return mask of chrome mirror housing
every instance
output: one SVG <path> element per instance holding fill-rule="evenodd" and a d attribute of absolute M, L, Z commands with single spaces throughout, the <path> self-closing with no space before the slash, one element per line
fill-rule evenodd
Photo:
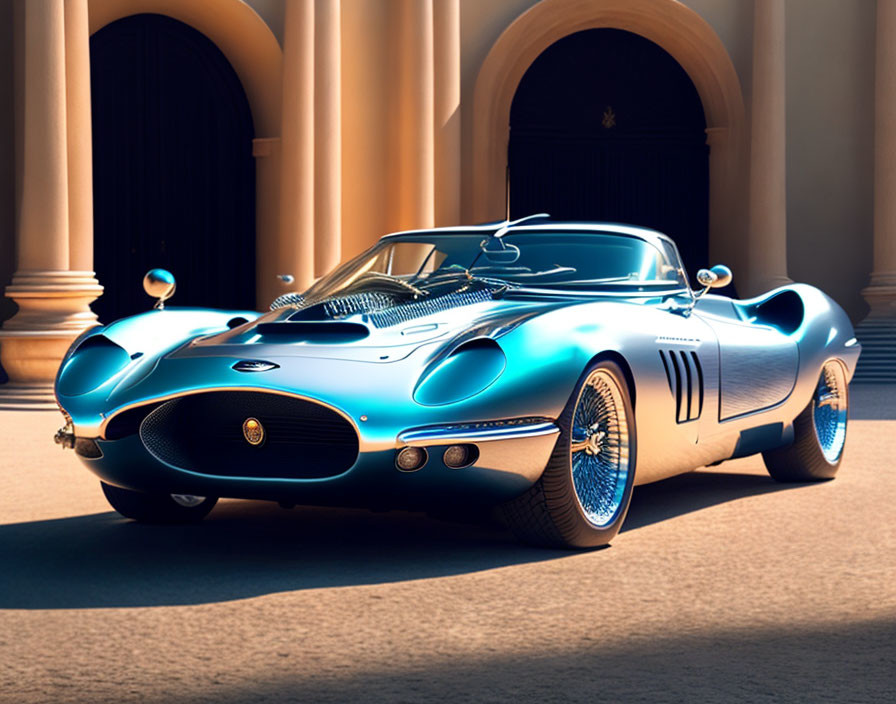
<path fill-rule="evenodd" d="M 482 252 L 485 258 L 490 262 L 496 264 L 511 264 L 516 262 L 520 256 L 520 249 L 516 245 L 505 243 L 503 239 L 495 238 L 489 238 L 481 243 Z"/>
<path fill-rule="evenodd" d="M 718 288 L 723 287 L 731 283 L 733 276 L 732 272 L 727 266 L 721 265 L 716 265 L 709 269 L 700 269 L 696 276 L 697 282 L 704 288 L 695 295 L 699 296 L 702 295 L 711 288 Z"/>
<path fill-rule="evenodd" d="M 144 291 L 151 297 L 158 299 L 153 307 L 160 310 L 164 308 L 164 302 L 173 296 L 176 288 L 176 283 L 174 277 L 168 270 L 158 268 L 148 271 L 144 277 L 143 282 Z"/>

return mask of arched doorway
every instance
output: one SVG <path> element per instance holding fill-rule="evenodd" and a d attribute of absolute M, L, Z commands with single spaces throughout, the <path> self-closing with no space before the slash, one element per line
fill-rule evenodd
<path fill-rule="evenodd" d="M 748 157 L 747 124 L 739 78 L 727 50 L 716 32 L 698 13 L 676 0 L 541 0 L 518 17 L 498 38 L 482 65 L 477 78 L 474 93 L 469 188 L 465 195 L 472 221 L 497 220 L 504 216 L 511 104 L 524 74 L 543 52 L 558 41 L 583 30 L 606 28 L 627 30 L 662 47 L 684 69 L 697 90 L 704 109 L 709 155 L 709 257 L 712 262 L 744 262 L 750 245 L 747 231 Z M 745 270 L 738 280 L 749 280 L 750 272 Z"/>
<path fill-rule="evenodd" d="M 142 291 L 141 280 L 147 269 L 158 266 L 172 270 L 178 281 L 175 305 L 255 308 L 255 167 L 252 154 L 253 122 L 245 92 L 233 68 L 213 42 L 189 25 L 162 15 L 140 13 L 107 24 L 90 38 L 93 130 L 94 208 L 94 257 L 96 273 L 107 292 L 92 306 L 104 323 L 148 308 L 151 302 Z"/>
<path fill-rule="evenodd" d="M 709 149 L 706 144 L 706 122 L 700 97 L 688 75 L 670 54 L 649 39 L 621 29 L 603 28 L 580 31 L 560 39 L 543 51 L 523 75 L 511 104 L 509 154 L 511 218 L 544 211 L 559 219 L 603 220 L 641 225 L 661 230 L 675 238 L 689 272 L 708 265 L 708 207 Z"/>

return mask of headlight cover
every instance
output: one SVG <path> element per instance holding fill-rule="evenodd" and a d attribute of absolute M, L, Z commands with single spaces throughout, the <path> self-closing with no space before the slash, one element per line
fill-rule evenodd
<path fill-rule="evenodd" d="M 421 405 L 430 406 L 445 405 L 463 400 L 479 393 L 492 384 L 501 374 L 506 366 L 506 357 L 497 342 L 489 338 L 480 338 L 462 344 L 441 360 L 436 362 L 421 378 L 414 392 L 414 400 Z"/>
<path fill-rule="evenodd" d="M 104 325 L 95 325 L 84 330 L 75 338 L 63 357 L 62 363 L 64 364 L 75 352 L 85 340 L 99 333 L 104 329 Z"/>
<path fill-rule="evenodd" d="M 130 362 L 130 357 L 124 349 L 102 334 L 97 334 L 88 338 L 78 346 L 73 345 L 60 370 L 57 386 L 58 393 L 63 396 L 79 396 L 97 388 L 117 374 Z"/>

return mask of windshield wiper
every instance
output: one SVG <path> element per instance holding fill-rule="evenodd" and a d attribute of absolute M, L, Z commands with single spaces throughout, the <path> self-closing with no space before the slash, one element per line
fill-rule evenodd
<path fill-rule="evenodd" d="M 478 276 L 466 270 L 460 271 L 450 271 L 428 277 L 422 285 L 426 290 L 436 295 L 434 291 L 440 287 L 447 287 L 454 283 L 456 287 L 452 287 L 451 293 L 461 293 L 472 287 L 475 283 L 491 290 L 493 296 L 502 296 L 508 289 L 517 288 L 518 285 L 496 278 Z"/>

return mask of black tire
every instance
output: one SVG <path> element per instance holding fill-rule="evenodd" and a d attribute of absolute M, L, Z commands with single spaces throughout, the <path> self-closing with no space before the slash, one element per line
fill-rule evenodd
<path fill-rule="evenodd" d="M 823 366 L 812 400 L 794 421 L 794 440 L 791 446 L 761 453 L 770 476 L 781 482 L 799 482 L 820 481 L 833 479 L 841 463 L 845 442 L 848 411 L 848 387 L 843 366 L 835 361 L 829 361 Z"/>
<path fill-rule="evenodd" d="M 161 524 L 191 523 L 201 521 L 213 508 L 217 502 L 217 497 L 201 497 L 202 501 L 195 505 L 182 505 L 169 494 L 149 494 L 120 488 L 101 482 L 103 493 L 112 507 L 123 516 L 139 522 Z"/>
<path fill-rule="evenodd" d="M 539 546 L 565 548 L 587 548 L 607 545 L 620 530 L 629 506 L 633 485 L 636 460 L 636 428 L 628 387 L 623 372 L 617 364 L 607 359 L 588 366 L 579 379 L 558 421 L 560 432 L 554 450 L 540 479 L 525 493 L 500 507 L 503 517 L 518 538 L 525 542 Z M 605 402 L 600 413 L 608 414 L 602 425 L 585 440 L 577 439 L 578 452 L 585 452 L 575 461 L 573 457 L 573 423 L 577 407 L 585 396 L 585 385 L 591 386 L 591 394 L 609 393 L 614 403 Z M 604 476 L 598 493 L 609 501 L 604 520 L 595 520 L 596 515 L 585 508 L 577 490 L 575 476 L 588 487 Z M 606 457 L 618 469 L 612 482 L 612 471 L 599 475 L 591 471 Z M 615 413 L 606 410 L 611 406 L 618 407 Z M 585 400 L 592 409 L 596 407 L 593 402 Z M 589 429 L 595 431 L 596 422 Z"/>

